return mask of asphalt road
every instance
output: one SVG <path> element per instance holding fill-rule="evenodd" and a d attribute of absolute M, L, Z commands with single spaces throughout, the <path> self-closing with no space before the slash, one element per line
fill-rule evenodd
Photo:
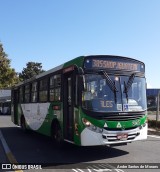
<path fill-rule="evenodd" d="M 145 141 L 141 141 L 130 143 L 126 146 L 110 147 L 106 146 L 94 147 L 78 147 L 70 144 L 66 144 L 62 149 L 55 147 L 50 138 L 33 132 L 24 133 L 21 129 L 13 124 L 10 119 L 10 116 L 0 116 L 0 129 L 7 144 L 12 153 L 16 160 L 20 164 L 33 164 L 42 165 L 43 170 L 35 170 L 38 171 L 61 171 L 70 172 L 68 171 L 77 172 L 81 172 L 85 171 L 92 172 L 114 171 L 123 172 L 130 171 L 128 172 L 145 171 L 160 171 L 160 169 L 153 169 L 159 167 L 160 167 L 160 137 L 148 136 L 148 139 Z M 4 163 L 4 158 L 2 162 L 0 158 L 0 163 Z M 153 167 L 146 166 L 148 165 L 152 165 Z M 117 165 L 121 165 L 120 169 Z M 116 167 L 113 170 L 112 167 Z M 150 169 L 144 169 L 148 167 Z M 32 171 L 31 169 L 26 171 Z M 153 162 L 154 164 L 149 164 Z M 1 149 L 1 142 L 0 147 Z M 142 169 L 139 168 L 142 167 Z"/>

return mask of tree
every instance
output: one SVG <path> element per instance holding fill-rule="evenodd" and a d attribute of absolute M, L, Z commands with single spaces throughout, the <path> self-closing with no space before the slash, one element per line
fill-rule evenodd
<path fill-rule="evenodd" d="M 3 47 L 3 46 L 0 42 L 0 89 L 2 89 L 11 87 L 17 83 L 18 83 L 19 80 L 16 71 L 15 73 L 15 69 L 11 68 L 10 65 L 11 60 L 9 58 L 8 60 L 7 54 L 4 52 Z"/>
<path fill-rule="evenodd" d="M 26 68 L 23 68 L 23 70 L 20 74 L 19 72 L 19 77 L 21 81 L 22 81 L 32 78 L 32 77 L 41 73 L 45 71 L 42 69 L 42 64 L 41 63 L 33 62 L 29 62 L 26 64 Z"/>

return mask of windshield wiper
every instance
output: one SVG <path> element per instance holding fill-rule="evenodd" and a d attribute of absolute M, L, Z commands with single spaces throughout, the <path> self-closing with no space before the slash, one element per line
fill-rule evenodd
<path fill-rule="evenodd" d="M 106 80 L 107 84 L 114 94 L 115 103 L 117 103 L 117 97 L 116 92 L 118 92 L 118 91 L 115 85 L 115 81 L 113 82 L 107 73 L 108 72 L 103 71 L 103 73 L 106 78 Z"/>
<path fill-rule="evenodd" d="M 128 104 L 128 92 L 134 80 L 135 76 L 134 72 L 129 78 L 127 84 L 126 83 L 124 80 L 124 89 L 123 93 L 127 94 L 126 95 L 127 102 Z"/>
<path fill-rule="evenodd" d="M 103 72 L 103 73 L 106 78 L 107 83 L 110 88 L 113 92 L 118 92 L 117 87 L 116 89 L 115 83 L 114 83 L 106 72 Z"/>

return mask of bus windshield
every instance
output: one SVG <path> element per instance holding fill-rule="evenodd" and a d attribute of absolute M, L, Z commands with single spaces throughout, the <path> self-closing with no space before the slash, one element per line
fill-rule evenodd
<path fill-rule="evenodd" d="M 82 107 L 87 110 L 98 112 L 117 112 L 142 111 L 146 110 L 147 106 L 146 105 L 146 93 L 145 89 L 146 85 L 145 86 L 146 82 L 144 77 L 138 77 L 133 74 L 130 76 L 122 76 L 111 74 L 113 75 L 109 75 L 106 73 L 103 73 L 99 74 L 85 74 L 84 77 L 84 89 L 82 93 Z"/>

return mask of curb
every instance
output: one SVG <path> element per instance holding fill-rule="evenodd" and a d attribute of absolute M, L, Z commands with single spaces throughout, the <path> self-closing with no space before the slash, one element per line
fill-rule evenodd
<path fill-rule="evenodd" d="M 157 130 L 152 128 L 148 128 L 148 134 L 155 135 L 156 135 L 160 136 L 160 130 Z"/>

